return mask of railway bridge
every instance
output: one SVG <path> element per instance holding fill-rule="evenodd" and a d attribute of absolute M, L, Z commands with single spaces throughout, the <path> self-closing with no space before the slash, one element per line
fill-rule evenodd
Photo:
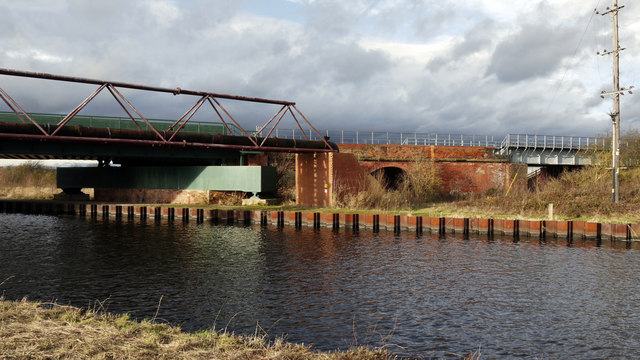
<path fill-rule="evenodd" d="M 439 167 L 443 177 L 445 191 L 452 193 L 481 193 L 505 187 L 518 172 L 535 172 L 541 166 L 576 166 L 588 164 L 590 160 L 589 150 L 598 146 L 598 139 L 586 138 L 528 135 L 508 135 L 499 142 L 492 136 L 449 135 L 393 132 L 370 132 L 335 130 L 318 131 L 292 102 L 172 88 L 166 88 L 4 69 L 0 69 L 0 75 L 35 78 L 43 80 L 88 84 L 98 86 L 89 96 L 66 115 L 27 112 L 0 86 L 0 98 L 10 111 L 0 112 L 0 157 L 15 159 L 97 159 L 98 167 L 58 168 L 58 186 L 71 196 L 81 196 L 81 188 L 94 188 L 96 199 L 133 202 L 166 202 L 197 203 L 209 198 L 211 191 L 241 191 L 255 194 L 273 192 L 275 188 L 275 169 L 266 165 L 268 153 L 283 152 L 296 153 L 296 193 L 299 204 L 331 205 L 335 187 L 356 189 L 366 173 L 381 173 L 393 183 L 398 176 L 419 162 L 427 160 Z M 176 120 L 148 119 L 122 94 L 121 89 L 155 92 L 194 97 L 196 101 Z M 279 110 L 262 125 L 250 131 L 242 127 L 221 101 L 227 100 L 277 105 Z M 87 116 L 79 113 L 102 91 L 110 94 L 126 117 Z M 217 121 L 198 122 L 191 119 L 203 107 L 210 107 Z M 284 130 L 279 125 L 285 116 L 292 119 L 298 128 Z"/>

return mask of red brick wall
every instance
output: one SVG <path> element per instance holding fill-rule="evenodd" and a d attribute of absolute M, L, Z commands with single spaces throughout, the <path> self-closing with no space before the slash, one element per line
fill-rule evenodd
<path fill-rule="evenodd" d="M 345 192 L 353 192 L 357 191 L 364 180 L 365 173 L 359 163 L 352 154 L 344 153 L 312 153 L 310 154 L 296 154 L 296 201 L 299 205 L 322 206 L 329 206 L 333 205 L 334 195 L 339 196 Z"/>
<path fill-rule="evenodd" d="M 518 182 L 517 186 L 526 186 L 526 165 L 520 165 L 502 162 L 491 163 L 483 162 L 440 162 L 435 164 L 439 167 L 443 182 L 443 191 L 448 194 L 482 194 L 492 191 L 506 191 L 517 171 L 519 171 L 518 178 L 525 181 Z"/>
<path fill-rule="evenodd" d="M 329 206 L 331 203 L 331 194 L 329 191 L 330 178 L 329 171 L 329 154 L 325 153 L 305 153 L 301 154 L 296 154 L 296 166 L 295 170 L 296 184 L 296 201 L 298 205 L 323 206 Z"/>
<path fill-rule="evenodd" d="M 436 159 L 494 159 L 494 149 L 490 147 L 452 146 L 417 146 L 395 145 L 357 144 L 339 144 L 340 152 L 347 153 L 352 153 L 360 160 L 368 159 L 391 160 L 410 160 L 431 158 Z"/>
<path fill-rule="evenodd" d="M 322 154 L 300 154 L 296 156 L 296 191 L 298 204 L 318 206 L 332 206 L 334 191 L 339 196 L 339 191 L 357 191 L 364 175 L 386 167 L 396 167 L 409 172 L 418 160 L 434 159 L 434 165 L 438 167 L 442 180 L 442 190 L 447 194 L 453 195 L 474 194 L 482 194 L 492 191 L 506 191 L 515 175 L 519 173 L 514 188 L 526 187 L 526 165 L 512 164 L 495 158 L 494 149 L 490 147 L 432 146 L 372 145 L 368 144 L 340 144 L 340 153 Z"/>
<path fill-rule="evenodd" d="M 526 165 L 514 164 L 496 161 L 497 162 L 457 161 L 453 162 L 441 161 L 437 161 L 433 164 L 438 168 L 442 181 L 442 190 L 447 194 L 484 194 L 491 190 L 506 189 L 510 184 L 516 172 L 521 172 L 518 176 L 517 186 L 526 186 Z M 377 170 L 387 167 L 396 167 L 408 172 L 414 166 L 415 162 L 401 161 L 359 161 L 362 167 L 369 175 Z"/>
<path fill-rule="evenodd" d="M 482 194 L 492 190 L 505 189 L 509 186 L 516 172 L 520 171 L 515 187 L 526 186 L 526 165 L 511 164 L 495 157 L 493 147 L 452 146 L 414 146 L 363 144 L 340 144 L 340 151 L 354 154 L 360 160 L 360 164 L 366 173 L 370 174 L 377 170 L 388 167 L 396 167 L 408 172 L 414 165 L 416 161 L 428 159 L 435 160 L 434 165 L 438 167 L 442 178 L 443 191 L 448 194 Z"/>

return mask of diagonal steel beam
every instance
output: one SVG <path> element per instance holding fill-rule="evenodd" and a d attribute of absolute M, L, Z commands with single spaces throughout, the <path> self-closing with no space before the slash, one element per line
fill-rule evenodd
<path fill-rule="evenodd" d="M 286 114 L 286 110 L 282 112 L 282 113 L 278 119 L 274 124 L 269 132 L 263 140 L 260 145 L 261 146 L 263 146 L 266 141 L 270 136 L 276 127 L 282 119 Z"/>
<path fill-rule="evenodd" d="M 168 131 L 172 131 L 172 129 L 184 119 L 188 114 L 192 112 L 195 107 L 201 102 L 205 100 L 207 97 L 208 96 L 203 96 L 193 105 L 177 120 L 166 130 Z"/>
<path fill-rule="evenodd" d="M 256 135 L 260 134 L 275 118 L 277 116 L 287 107 L 287 105 L 283 105 L 276 114 L 273 115 L 268 122 L 259 129 L 256 133 Z"/>
<path fill-rule="evenodd" d="M 8 106 L 20 119 L 24 123 L 25 123 L 24 119 L 20 115 L 16 109 L 17 108 L 24 116 L 28 118 L 31 123 L 37 127 L 39 131 L 43 133 L 44 136 L 50 136 L 37 122 L 32 119 L 30 115 L 23 110 L 16 101 L 11 98 L 8 93 L 7 93 L 0 87 L 0 91 L 2 99 Z"/>
<path fill-rule="evenodd" d="M 172 135 L 168 140 L 170 142 L 184 127 L 187 123 L 195 114 L 205 102 L 207 98 L 206 96 L 205 96 L 198 100 L 199 101 L 195 104 L 197 105 L 194 110 L 192 106 L 192 110 L 194 111 L 190 111 L 190 113 L 188 117 L 182 122 L 180 126 Z"/>
<path fill-rule="evenodd" d="M 234 123 L 243 133 L 255 146 L 258 146 L 257 142 L 245 131 L 243 127 L 238 124 L 237 122 L 229 113 L 218 101 L 215 97 L 211 97 L 212 99 L 224 112 Z"/>
<path fill-rule="evenodd" d="M 6 75 L 33 78 L 53 80 L 80 83 L 99 85 L 109 83 L 118 88 L 126 88 L 158 92 L 169 93 L 176 95 L 182 94 L 189 95 L 203 96 L 210 95 L 216 98 L 220 98 L 252 102 L 286 105 L 294 105 L 296 102 L 241 96 L 201 91 L 188 90 L 179 88 L 166 88 L 119 82 L 99 80 L 95 79 L 55 75 L 46 73 L 30 72 L 4 68 L 0 68 L 0 75 Z"/>
<path fill-rule="evenodd" d="M 57 126 L 56 130 L 51 133 L 51 136 L 53 136 L 63 127 L 70 121 L 92 100 L 107 86 L 107 83 L 103 84 L 91 94 L 80 104 L 59 122 Z"/>
<path fill-rule="evenodd" d="M 229 130 L 230 135 L 234 135 L 232 130 L 230 128 L 227 123 L 222 116 L 216 107 L 211 100 L 211 96 L 207 98 L 208 101 L 224 125 L 227 130 L 228 132 Z"/>
<path fill-rule="evenodd" d="M 166 140 L 149 122 L 121 93 L 111 84 L 110 84 L 112 88 L 113 91 L 126 103 L 149 127 L 156 135 L 159 138 L 163 141 L 166 142 Z"/>
<path fill-rule="evenodd" d="M 291 109 L 291 107 L 288 107 L 288 111 L 290 112 L 292 116 L 302 133 L 305 139 L 305 140 L 309 140 L 309 139 L 306 134 L 304 130 L 300 124 L 297 118 L 294 113 Z"/>
<path fill-rule="evenodd" d="M 143 129 L 139 126 L 139 125 L 135 119 L 126 108 L 122 103 L 115 93 L 112 88 L 112 86 L 107 86 L 107 88 L 108 90 L 121 107 L 133 122 L 138 129 L 141 130 Z"/>
<path fill-rule="evenodd" d="M 320 134 L 304 115 L 295 105 L 292 105 L 294 109 L 298 112 L 305 121 L 314 131 L 323 142 L 330 148 L 328 149 L 334 150 L 333 148 L 321 134 L 320 136 Z"/>

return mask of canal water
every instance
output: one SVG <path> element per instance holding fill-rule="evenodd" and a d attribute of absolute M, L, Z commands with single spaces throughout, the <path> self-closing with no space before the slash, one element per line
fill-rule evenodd
<path fill-rule="evenodd" d="M 284 227 L 231 226 L 147 220 L 127 220 L 0 214 L 0 284 L 0 292 L 8 299 L 30 299 L 86 307 L 101 307 L 113 313 L 129 313 L 136 319 L 152 318 L 158 310 L 157 318 L 190 331 L 215 328 L 245 334 L 266 333 L 271 337 L 285 336 L 286 341 L 309 344 L 320 350 L 344 349 L 354 345 L 383 346 L 401 356 L 421 358 L 453 358 L 479 349 L 484 358 L 508 357 L 539 358 L 640 358 L 640 247 L 634 243 L 500 238 L 439 236 L 402 233 L 320 229 Z"/>

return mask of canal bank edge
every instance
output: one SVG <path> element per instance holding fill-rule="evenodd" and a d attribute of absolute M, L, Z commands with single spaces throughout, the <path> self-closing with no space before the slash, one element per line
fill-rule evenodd
<path fill-rule="evenodd" d="M 313 359 L 361 359 L 384 360 L 397 358 L 384 349 L 361 347 L 355 347 L 342 351 L 322 352 L 315 350 L 308 345 L 285 342 L 283 339 L 269 340 L 266 334 L 256 332 L 254 336 L 245 336 L 228 333 L 224 330 L 218 331 L 214 329 L 195 333 L 184 332 L 178 327 L 148 319 L 139 321 L 133 319 L 127 314 L 121 315 L 106 312 L 102 309 L 89 308 L 85 309 L 69 306 L 24 300 L 18 301 L 10 301 L 0 297 L 0 337 L 3 341 L 1 358 L 69 358 L 73 359 L 88 358 L 173 358 L 180 359 L 203 358 L 218 359 L 223 358 L 292 359 L 296 358 Z"/>
<path fill-rule="evenodd" d="M 502 235 L 517 237 L 634 241 L 640 240 L 640 224 L 621 224 L 566 220 L 531 220 L 413 216 L 407 215 L 328 213 L 309 211 L 267 210 L 234 210 L 181 207 L 158 205 L 88 203 L 78 202 L 23 200 L 15 200 L 1 199 L 0 204 L 0 213 L 48 214 L 53 215 L 74 215 L 106 218 L 111 217 L 131 220 L 136 218 L 162 220 L 160 219 L 202 222 L 206 221 L 222 224 L 234 224 L 234 223 L 300 227 L 304 226 L 316 228 L 323 227 L 337 229 L 343 228 L 355 230 L 364 229 L 393 231 L 397 233 L 404 231 L 417 233 L 454 234 L 468 235 L 473 234 L 493 236 Z"/>

